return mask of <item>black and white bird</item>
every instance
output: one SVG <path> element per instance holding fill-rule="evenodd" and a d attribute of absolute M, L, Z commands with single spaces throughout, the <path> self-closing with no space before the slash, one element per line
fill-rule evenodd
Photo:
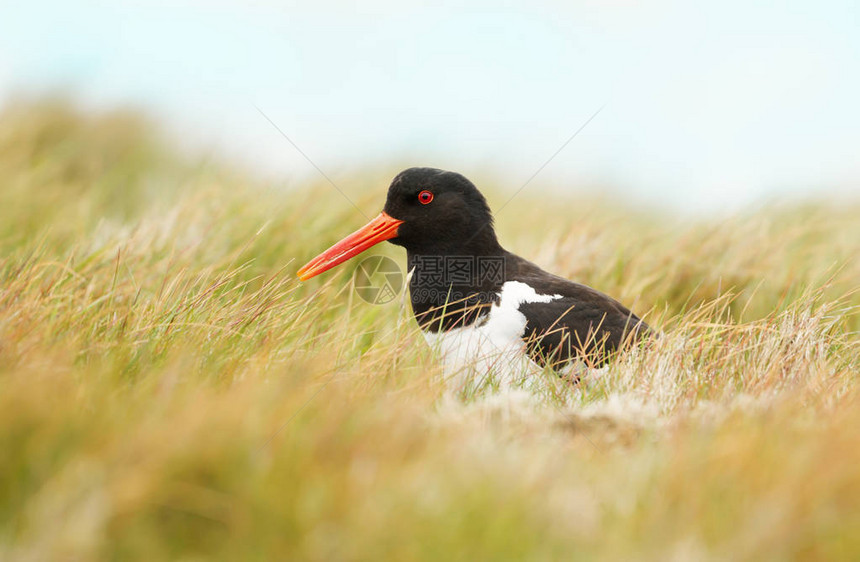
<path fill-rule="evenodd" d="M 303 282 L 386 240 L 406 249 L 410 273 L 409 288 L 413 313 L 427 341 L 441 352 L 447 367 L 469 366 L 483 370 L 498 370 L 507 376 L 526 367 L 549 368 L 566 374 L 574 364 L 602 367 L 615 351 L 654 332 L 640 318 L 614 299 L 590 287 L 563 279 L 504 249 L 496 239 L 490 207 L 475 185 L 461 174 L 432 168 L 409 168 L 396 176 L 390 186 L 383 211 L 374 219 L 309 262 L 297 272 Z"/>

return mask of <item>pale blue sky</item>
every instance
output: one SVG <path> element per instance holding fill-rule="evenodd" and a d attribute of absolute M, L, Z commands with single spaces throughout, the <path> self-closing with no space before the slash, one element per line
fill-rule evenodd
<path fill-rule="evenodd" d="M 91 106 L 132 103 L 147 108 L 190 146 L 217 147 L 225 157 L 273 174 L 307 177 L 316 173 L 255 110 L 257 104 L 324 170 L 348 190 L 350 168 L 403 163 L 438 166 L 470 174 L 493 172 L 506 189 L 515 190 L 600 106 L 606 107 L 546 168 L 534 183 L 566 189 L 609 183 L 630 200 L 683 209 L 709 210 L 804 193 L 860 192 L 860 5 L 856 1 L 788 2 L 727 1 L 697 5 L 686 2 L 428 2 L 406 5 L 390 1 L 356 4 L 331 0 L 315 3 L 157 1 L 5 3 L 0 16 L 0 96 L 43 89 L 67 91 Z"/>

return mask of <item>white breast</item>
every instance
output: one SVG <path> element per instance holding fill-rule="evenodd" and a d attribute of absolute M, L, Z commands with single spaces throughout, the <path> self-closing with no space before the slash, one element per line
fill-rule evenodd
<path fill-rule="evenodd" d="M 491 307 L 490 311 L 470 326 L 438 333 L 424 332 L 425 338 L 430 346 L 441 354 L 446 374 L 457 388 L 462 388 L 470 383 L 477 385 L 493 380 L 503 387 L 515 384 L 536 370 L 537 366 L 528 358 L 522 338 L 525 332 L 527 321 L 519 306 L 524 303 L 548 302 L 562 297 L 558 295 L 540 295 L 530 286 L 522 282 L 511 281 L 504 283 L 499 294 L 499 302 Z"/>

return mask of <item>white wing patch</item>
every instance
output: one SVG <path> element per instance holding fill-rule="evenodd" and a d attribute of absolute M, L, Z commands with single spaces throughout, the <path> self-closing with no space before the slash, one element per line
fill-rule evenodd
<path fill-rule="evenodd" d="M 549 303 L 562 295 L 540 295 L 529 285 L 515 280 L 503 284 L 499 296 L 499 302 L 491 307 L 490 312 L 479 318 L 473 325 L 439 333 L 423 332 L 427 343 L 442 355 L 446 374 L 455 376 L 456 386 L 463 387 L 473 376 L 484 377 L 494 377 L 503 386 L 510 385 L 532 372 L 535 366 L 528 357 L 522 338 L 525 332 L 527 319 L 518 307 L 525 303 Z"/>

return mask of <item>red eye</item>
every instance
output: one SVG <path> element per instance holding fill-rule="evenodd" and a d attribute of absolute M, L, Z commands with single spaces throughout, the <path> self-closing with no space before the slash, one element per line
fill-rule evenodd
<path fill-rule="evenodd" d="M 422 190 L 418 196 L 419 202 L 425 205 L 430 203 L 433 200 L 434 196 L 432 192 L 428 190 Z"/>

